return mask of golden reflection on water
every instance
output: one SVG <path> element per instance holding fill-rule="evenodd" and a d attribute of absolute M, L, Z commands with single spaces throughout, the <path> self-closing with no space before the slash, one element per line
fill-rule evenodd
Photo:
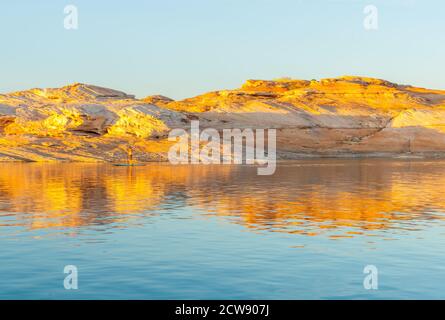
<path fill-rule="evenodd" d="M 274 176 L 256 176 L 256 168 L 243 166 L 173 166 L 166 164 L 150 164 L 144 167 L 114 167 L 108 164 L 28 164 L 6 163 L 0 165 L 0 226 L 25 226 L 30 229 L 53 228 L 65 228 L 120 223 L 124 226 L 131 219 L 169 213 L 168 206 L 179 209 L 185 206 L 193 208 L 196 217 L 213 216 L 256 230 L 264 230 L 313 235 L 339 229 L 340 234 L 331 234 L 331 238 L 352 236 L 377 230 L 416 230 L 424 223 L 431 221 L 442 221 L 445 204 L 443 189 L 445 181 L 445 161 L 345 160 L 312 160 L 287 162 L 280 164 Z"/>

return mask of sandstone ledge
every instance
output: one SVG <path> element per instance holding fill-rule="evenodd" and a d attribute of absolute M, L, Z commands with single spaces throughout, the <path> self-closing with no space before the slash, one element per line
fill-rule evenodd
<path fill-rule="evenodd" d="M 277 128 L 278 159 L 298 159 L 310 157 L 354 157 L 443 158 L 445 154 L 445 91 L 428 89 L 396 84 L 388 81 L 364 77 L 347 76 L 338 78 L 317 80 L 248 80 L 240 89 L 216 91 L 179 101 L 160 95 L 139 99 L 120 91 L 79 83 L 55 89 L 36 89 L 0 95 L 0 161 L 81 161 L 85 162 L 104 161 L 114 162 L 125 159 L 124 147 L 130 145 L 135 147 L 135 158 L 139 161 L 165 161 L 171 143 L 165 139 L 172 128 L 188 128 L 192 119 L 200 120 L 201 126 L 221 130 L 225 128 Z"/>

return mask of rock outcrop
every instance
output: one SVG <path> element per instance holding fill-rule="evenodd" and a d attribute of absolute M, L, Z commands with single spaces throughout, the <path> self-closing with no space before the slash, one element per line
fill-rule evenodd
<path fill-rule="evenodd" d="M 144 160 L 150 160 L 150 145 L 148 141 L 152 138 L 156 140 L 167 135 L 170 128 L 183 126 L 187 118 L 181 113 L 160 107 L 143 101 L 119 91 L 83 84 L 76 84 L 57 89 L 36 89 L 8 94 L 0 95 L 0 160 L 56 161 L 60 160 L 75 161 L 105 161 L 122 158 L 124 154 L 122 148 L 130 144 L 138 145 L 144 155 Z"/>
<path fill-rule="evenodd" d="M 165 160 L 170 143 L 165 139 L 172 128 L 187 128 L 191 119 L 199 119 L 202 127 L 211 127 L 220 130 L 227 128 L 277 128 L 277 145 L 279 158 L 295 158 L 305 156 L 440 156 L 445 155 L 445 91 L 424 89 L 371 78 L 349 76 L 317 81 L 284 79 L 272 80 L 249 80 L 238 89 L 217 91 L 178 101 L 160 95 L 139 99 L 120 91 L 84 84 L 75 84 L 56 89 L 36 89 L 0 95 L 0 160 L 49 161 L 115 161 L 125 156 L 122 147 L 130 144 L 136 147 L 135 157 L 142 161 Z"/>
<path fill-rule="evenodd" d="M 206 120 L 206 124 L 211 127 L 260 128 L 276 128 L 278 132 L 277 146 L 282 157 L 289 158 L 304 156 L 346 156 L 383 155 L 394 156 L 415 154 L 425 156 L 441 155 L 445 150 L 445 91 L 432 90 L 397 84 L 378 79 L 350 76 L 316 81 L 280 79 L 274 81 L 256 80 L 249 80 L 238 90 L 226 90 L 208 93 L 194 98 L 169 103 L 166 107 L 181 112 L 190 112 Z"/>

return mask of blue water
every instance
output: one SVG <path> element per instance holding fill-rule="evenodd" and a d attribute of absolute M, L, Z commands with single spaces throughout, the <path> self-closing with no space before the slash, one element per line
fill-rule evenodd
<path fill-rule="evenodd" d="M 308 160 L 281 163 L 274 177 L 257 177 L 255 168 L 247 166 L 209 166 L 177 167 L 164 164 L 156 164 L 135 168 L 118 168 L 107 165 L 83 164 L 2 164 L 0 168 L 0 299 L 317 299 L 415 299 L 444 298 L 445 260 L 445 199 L 442 195 L 445 178 L 445 161 L 349 160 Z M 367 264 L 378 267 L 378 290 L 365 290 L 363 269 Z M 65 290 L 63 281 L 66 275 L 63 271 L 66 264 L 78 267 L 78 290 Z"/>

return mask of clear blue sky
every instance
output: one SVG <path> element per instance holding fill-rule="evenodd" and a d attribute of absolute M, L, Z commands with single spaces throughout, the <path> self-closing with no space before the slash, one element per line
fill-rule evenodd
<path fill-rule="evenodd" d="M 347 74 L 372 76 L 402 83 L 445 89 L 445 1 L 441 0 L 232 0 L 138 0 L 130 1 L 102 0 L 14 0 L 0 3 L 0 89 L 2 93 L 34 87 L 56 87 L 75 82 L 84 82 L 119 89 L 141 97 L 159 93 L 175 98 L 183 98 L 212 90 L 238 87 L 245 80 L 251 78 L 270 79 L 285 76 L 304 79 L 338 76 Z M 366 31 L 363 26 L 364 6 L 373 3 L 379 10 L 379 31 Z M 75 31 L 64 30 L 64 7 L 67 3 L 77 5 L 79 12 L 79 29 Z"/>

